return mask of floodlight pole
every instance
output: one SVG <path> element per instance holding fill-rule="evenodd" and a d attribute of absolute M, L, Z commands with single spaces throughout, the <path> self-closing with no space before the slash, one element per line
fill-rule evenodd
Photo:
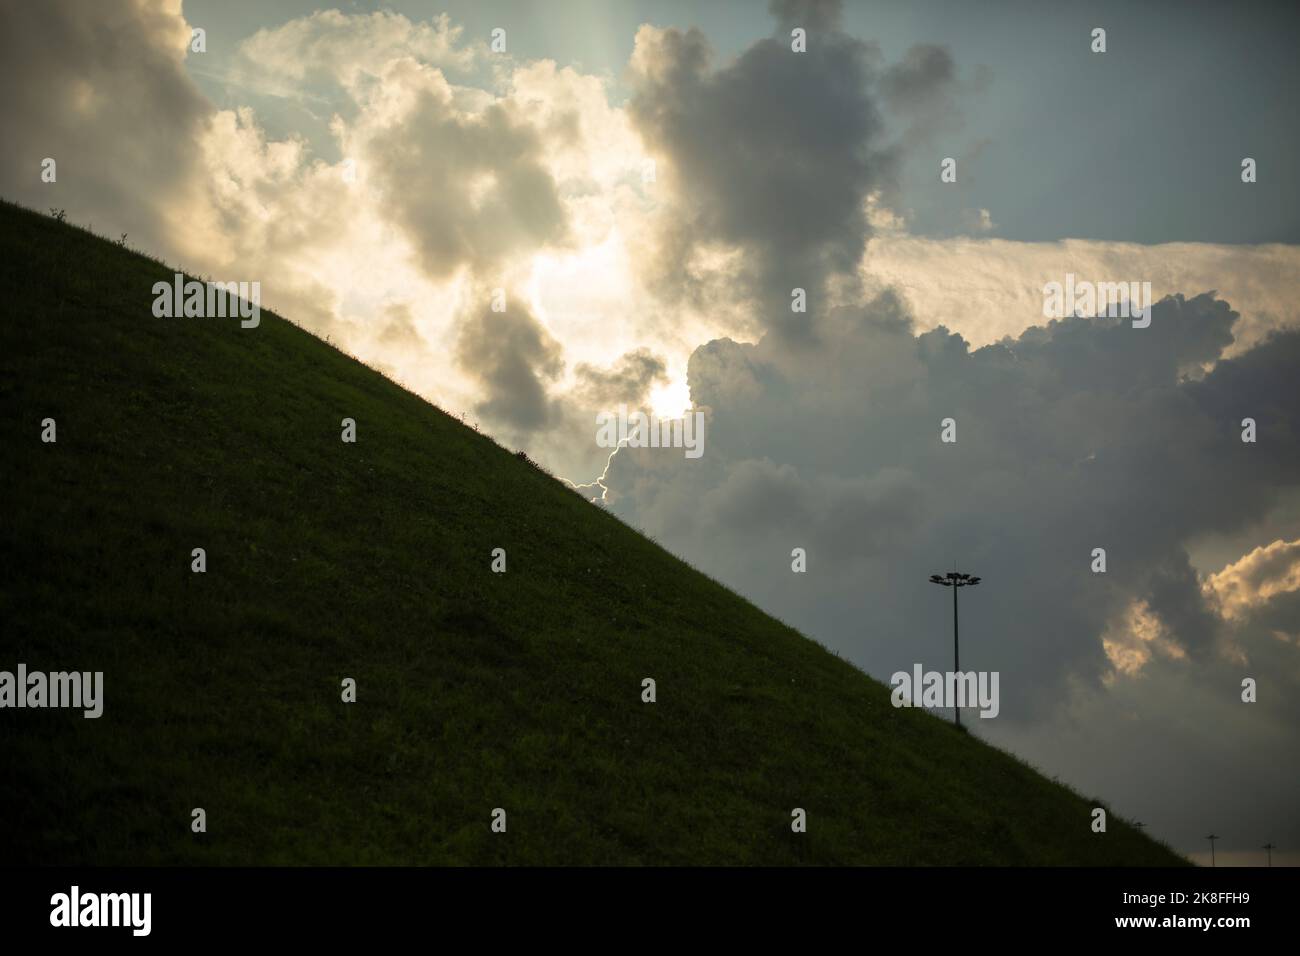
<path fill-rule="evenodd" d="M 954 674 L 960 674 L 959 658 L 958 629 L 958 592 L 959 588 L 954 584 L 952 588 L 953 598 L 954 626 Z M 957 727 L 961 728 L 960 711 L 960 707 L 955 705 L 957 703 L 954 699 L 954 706 L 955 722 Z M 960 678 L 954 677 L 954 687 L 956 682 Z"/>
<path fill-rule="evenodd" d="M 978 585 L 982 581 L 979 577 L 954 571 L 942 575 L 936 574 L 930 576 L 931 583 L 953 588 L 954 644 L 954 673 L 960 673 L 959 656 L 959 630 L 958 599 L 957 590 L 962 587 Z M 954 714 L 956 726 L 961 728 L 960 709 L 954 700 Z"/>

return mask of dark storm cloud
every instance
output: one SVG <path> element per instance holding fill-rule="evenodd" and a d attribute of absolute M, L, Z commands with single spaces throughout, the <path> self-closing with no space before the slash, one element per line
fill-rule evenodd
<path fill-rule="evenodd" d="M 883 101 L 891 113 L 908 124 L 900 139 L 909 150 L 930 146 L 939 132 L 959 128 L 962 123 L 957 103 L 959 88 L 956 63 L 947 48 L 932 44 L 919 44 L 910 48 L 901 61 L 885 69 L 881 75 L 879 84 Z M 985 82 L 982 72 L 974 85 Z M 962 155 L 963 164 L 971 158 Z"/>
<path fill-rule="evenodd" d="M 575 368 L 576 383 L 573 396 L 578 400 L 597 409 L 607 408 L 620 403 L 637 404 L 645 402 L 654 386 L 669 381 L 665 361 L 645 347 L 625 353 L 609 368 L 604 369 L 585 363 L 580 364 Z"/>
<path fill-rule="evenodd" d="M 1257 424 L 1259 440 L 1250 450 L 1249 458 L 1240 458 L 1240 481 L 1255 475 L 1260 480 L 1300 482 L 1295 451 L 1300 447 L 1300 419 L 1296 414 L 1298 397 L 1297 371 L 1300 367 L 1300 331 L 1274 332 L 1266 342 L 1268 348 L 1256 348 L 1230 360 L 1217 363 L 1213 374 L 1189 386 L 1188 393 L 1206 414 L 1229 422 L 1239 431 L 1241 418 L 1253 418 Z"/>
<path fill-rule="evenodd" d="M 801 27 L 816 34 L 838 30 L 842 19 L 842 3 L 838 0 L 773 0 L 769 5 L 769 11 L 776 20 L 781 32 L 787 35 L 794 28 Z"/>
<path fill-rule="evenodd" d="M 885 70 L 881 75 L 880 87 L 886 103 L 892 110 L 913 111 L 931 109 L 951 95 L 956 81 L 956 66 L 947 48 L 932 44 L 919 44 L 910 48 L 901 61 Z"/>
<path fill-rule="evenodd" d="M 1294 666 L 1295 657 L 1300 654 L 1300 628 L 1296 627 L 1300 619 L 1300 590 L 1283 592 L 1262 603 L 1257 607 L 1250 610 L 1244 618 L 1249 624 L 1259 627 L 1280 641 L 1290 656 L 1289 660 L 1281 662 L 1283 666 Z"/>
<path fill-rule="evenodd" d="M 942 609 L 925 578 L 955 561 L 986 579 L 970 597 L 973 623 L 967 666 L 1002 671 L 1003 718 L 1022 721 L 1051 709 L 1073 677 L 1096 686 L 1111 669 L 1101 637 L 1136 602 L 1145 602 L 1188 662 L 1211 660 L 1221 648 L 1225 623 L 1206 602 L 1184 548 L 1199 533 L 1241 527 L 1260 519 L 1300 477 L 1294 430 L 1299 422 L 1297 335 L 1280 336 L 1191 382 L 1183 374 L 1230 342 L 1234 312 L 1208 295 L 1157 302 L 1150 329 L 1135 329 L 1125 320 L 1071 318 L 974 352 L 944 328 L 916 336 L 893 298 L 830 315 L 817 348 L 791 351 L 772 335 L 752 346 L 722 340 L 698 348 L 689 365 L 692 399 L 710 410 L 705 455 L 697 462 L 626 449 L 613 460 L 607 481 L 612 509 L 689 558 L 882 677 L 919 660 L 939 666 L 951 656 Z M 1254 372 L 1260 393 L 1249 403 L 1266 411 L 1274 443 L 1269 449 L 1240 442 L 1241 411 L 1232 386 L 1243 366 Z M 809 574 L 790 573 L 790 550 L 807 548 Z M 958 443 L 940 443 L 940 421 L 955 418 Z M 1108 573 L 1091 574 L 1091 551 L 1106 548 Z"/>
<path fill-rule="evenodd" d="M 549 421 L 551 410 L 545 386 L 563 371 L 562 348 L 525 308 L 512 304 L 506 312 L 495 312 L 486 306 L 462 323 L 457 344 L 457 359 L 459 366 L 479 381 L 488 397 L 475 408 L 483 417 L 514 431 L 528 431 L 544 427 Z"/>
<path fill-rule="evenodd" d="M 370 145 L 372 173 L 382 191 L 384 213 L 404 228 L 416 248 L 424 271 L 435 279 L 446 278 L 467 265 L 484 279 L 511 256 L 565 240 L 568 223 L 553 180 L 543 163 L 543 139 L 509 105 L 496 102 L 474 116 L 456 111 L 447 90 L 425 90 L 410 110 L 374 137 Z"/>
<path fill-rule="evenodd" d="M 676 190 L 675 203 L 662 234 L 658 260 L 650 266 L 659 291 L 669 298 L 681 295 L 692 252 L 718 242 L 742 251 L 745 259 L 742 280 L 725 292 L 754 302 L 763 323 L 792 338 L 806 338 L 812 326 L 806 315 L 791 315 L 791 289 L 805 288 L 815 305 L 830 274 L 850 275 L 869 233 L 865 199 L 889 180 L 892 158 L 871 92 L 873 47 L 835 31 L 834 4 L 811 4 L 801 14 L 793 4 L 779 4 L 778 17 L 801 22 L 810 30 L 807 53 L 794 53 L 784 24 L 774 37 L 754 44 L 731 63 L 714 70 L 707 41 L 699 31 L 642 31 L 632 60 L 633 92 L 628 112 L 650 151 L 665 160 Z"/>
<path fill-rule="evenodd" d="M 0 79 L 5 103 L 0 108 L 0 140 L 5 144 L 0 167 L 0 194 L 43 210 L 52 206 L 66 208 L 69 219 L 113 236 L 128 231 L 133 245 L 164 249 L 167 238 L 165 218 L 199 163 L 195 137 L 205 124 L 210 108 L 185 73 L 184 60 L 190 37 L 183 20 L 162 2 L 46 0 L 0 4 Z M 46 157 L 56 160 L 58 179 L 54 185 L 40 182 L 41 162 Z"/>

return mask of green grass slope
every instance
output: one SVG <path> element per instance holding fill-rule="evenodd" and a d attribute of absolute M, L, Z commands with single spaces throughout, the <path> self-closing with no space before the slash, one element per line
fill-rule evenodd
<path fill-rule="evenodd" d="M 1185 861 L 1112 816 L 1106 835 L 1090 832 L 1094 804 L 935 717 L 890 706 L 888 689 L 690 567 L 508 451 L 301 329 L 264 311 L 255 331 L 229 319 L 154 319 L 151 286 L 172 269 L 53 219 L 5 203 L 0 208 L 0 373 L 4 519 L 0 531 L 0 669 L 104 671 L 104 715 L 95 721 L 70 710 L 0 709 L 0 863 L 274 864 L 1177 864 Z M 41 419 L 57 419 L 57 444 L 40 442 Z M 641 703 L 641 678 L 657 679 L 658 702 Z M 793 807 L 808 810 L 808 833 L 791 833 Z M 509 571 L 491 573 L 490 552 L 505 547 Z M 343 417 L 357 420 L 357 443 L 339 440 Z M 190 572 L 194 547 L 207 549 L 207 573 Z M 207 833 L 190 832 L 194 807 L 207 811 Z M 343 678 L 357 680 L 357 703 L 341 701 Z M 490 831 L 495 807 L 507 810 L 507 832 Z"/>

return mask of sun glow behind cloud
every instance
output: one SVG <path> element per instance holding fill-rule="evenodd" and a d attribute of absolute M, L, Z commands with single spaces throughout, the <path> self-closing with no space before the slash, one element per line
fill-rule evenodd
<path fill-rule="evenodd" d="M 554 337 L 565 343 L 567 357 L 574 366 L 584 363 L 607 367 L 619 357 L 644 345 L 645 326 L 638 319 L 638 302 L 644 301 L 621 230 L 614 226 L 604 237 L 569 253 L 542 252 L 533 257 L 527 287 L 530 309 Z M 684 356 L 666 355 L 670 382 L 656 386 L 649 395 L 650 410 L 660 417 L 677 417 L 690 407 L 690 391 L 686 381 Z"/>
<path fill-rule="evenodd" d="M 252 107 L 214 112 L 202 152 L 220 192 L 186 204 L 179 235 L 185 260 L 204 270 L 275 270 L 281 279 L 264 293 L 270 304 L 454 412 L 470 412 L 492 396 L 456 361 L 459 330 L 482 295 L 498 286 L 526 308 L 557 345 L 557 375 L 544 378 L 545 401 L 564 403 L 583 366 L 611 370 L 628 353 L 649 349 L 666 374 L 639 400 L 658 415 L 677 415 L 691 404 L 685 375 L 690 355 L 705 342 L 722 337 L 755 342 L 763 328 L 744 295 L 746 257 L 739 245 L 700 235 L 681 261 L 663 256 L 661 243 L 699 210 L 682 200 L 683 170 L 635 129 L 629 106 L 610 78 L 554 61 L 494 58 L 444 17 L 424 23 L 398 15 L 351 16 L 331 11 L 262 30 L 241 43 L 235 59 L 242 83 L 288 83 L 306 96 L 331 96 L 330 142 L 267 133 Z M 907 221 L 875 196 L 867 199 L 876 237 L 864 251 L 862 277 L 901 289 L 922 329 L 942 322 L 980 345 L 1038 322 L 1041 283 L 1059 271 L 1061 247 L 985 239 L 926 239 L 907 236 Z M 1273 292 L 1297 272 L 1294 249 L 1240 250 L 1230 270 L 1217 269 L 1216 246 L 1144 250 L 1164 287 L 1216 287 L 1238 293 L 1232 276 L 1251 276 L 1234 300 L 1253 339 L 1265 329 L 1294 321 L 1293 309 Z M 498 244 L 494 218 L 541 169 L 549 176 L 562 217 Z M 572 414 L 542 416 L 551 427 L 505 438 L 527 446 L 557 472 L 583 481 L 596 463 L 559 429 L 571 429 Z M 1138 254 L 1119 243 L 1075 243 L 1067 247 L 1080 266 Z M 382 177 L 397 143 L 419 143 L 425 161 Z M 472 252 L 477 261 L 435 276 L 443 249 Z M 463 192 L 466 207 L 439 199 L 412 169 L 440 181 L 442 192 Z M 355 162 L 355 179 L 344 188 L 338 154 Z M 510 166 L 523 151 L 535 168 Z M 421 210 L 396 224 L 393 210 Z M 656 176 L 646 177 L 646 159 L 656 159 Z M 662 298 L 665 289 L 694 292 Z M 1174 270 L 1170 261 L 1200 264 Z"/>
<path fill-rule="evenodd" d="M 626 311 L 635 286 L 627 260 L 627 253 L 617 229 L 611 229 L 605 237 L 571 252 L 560 253 L 544 252 L 533 256 L 528 282 L 529 305 L 553 332 L 574 343 L 574 358 L 591 362 L 605 356 L 616 339 L 626 338 L 626 330 L 610 320 L 619 310 Z M 587 354 L 575 351 L 585 347 Z"/>

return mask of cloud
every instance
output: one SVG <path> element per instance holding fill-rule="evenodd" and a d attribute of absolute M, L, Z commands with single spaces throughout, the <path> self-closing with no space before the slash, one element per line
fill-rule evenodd
<path fill-rule="evenodd" d="M 1179 644 L 1170 637 L 1170 629 L 1152 612 L 1148 602 L 1135 599 L 1121 616 L 1112 621 L 1102 636 L 1102 645 L 1115 673 L 1103 676 L 1103 683 L 1111 686 L 1116 673 L 1131 677 L 1140 674 L 1145 666 L 1158 654 L 1177 659 L 1185 658 L 1185 653 Z"/>
<path fill-rule="evenodd" d="M 1205 583 L 1205 590 L 1215 603 L 1223 617 L 1236 621 L 1247 619 L 1259 609 L 1280 598 L 1300 591 L 1300 542 L 1278 540 L 1264 546 L 1260 546 L 1217 573 L 1210 575 Z"/>
<path fill-rule="evenodd" d="M 1138 807 L 1196 826 L 1181 780 L 1203 772 L 1208 787 L 1262 770 L 1279 809 L 1299 795 L 1282 758 L 1294 754 L 1300 620 L 1293 537 L 1271 534 L 1280 499 L 1297 492 L 1300 253 L 1293 247 L 909 237 L 895 184 L 908 150 L 960 122 L 957 96 L 987 83 L 987 69 L 966 85 L 946 48 L 920 44 L 888 66 L 875 46 L 840 33 L 840 3 L 774 2 L 774 34 L 722 62 L 700 32 L 644 27 L 636 34 L 625 103 L 611 80 L 546 60 L 489 59 L 444 16 L 416 22 L 398 14 L 316 13 L 252 35 L 232 60 L 241 90 L 326 103 L 335 112 L 320 140 L 268 133 L 253 108 L 216 109 L 188 79 L 188 28 L 177 1 L 53 2 L 0 6 L 0 74 L 6 85 L 0 191 L 40 209 L 50 206 L 197 271 L 262 281 L 264 302 L 453 410 L 474 409 L 495 432 L 565 475 L 605 474 L 591 491 L 627 519 L 881 677 L 916 660 L 942 667 L 950 654 L 949 611 L 924 579 L 955 562 L 983 575 L 984 585 L 963 595 L 963 662 L 1003 672 L 1004 716 L 980 731 L 1099 791 L 1160 802 Z M 650 402 L 686 381 L 707 423 L 703 458 L 596 446 L 593 411 Z M 1044 325 L 1041 287 L 1069 271 L 1091 281 L 1150 280 L 1158 304 L 1151 329 L 1080 318 Z M 975 234 L 991 231 L 995 213 L 968 200 L 945 211 Z M 1235 694 L 1244 673 L 1261 677 L 1260 706 L 1244 709 Z M 1234 546 L 1210 565 L 1188 556 L 1207 536 Z M 964 183 L 985 140 L 958 149 Z M 937 441 L 942 418 L 957 419 L 958 444 Z M 40 160 L 58 159 L 59 183 L 40 183 Z M 809 573 L 790 573 L 792 548 L 808 549 Z M 1241 418 L 1257 419 L 1259 442 L 1239 442 Z M 808 290 L 809 312 L 790 312 L 791 288 Z M 1090 573 L 1092 547 L 1108 551 L 1107 574 Z M 790 51 L 793 27 L 808 30 L 808 53 Z M 490 291 L 509 290 L 508 312 L 490 311 Z M 1170 761 L 1153 787 L 1149 763 Z"/>
<path fill-rule="evenodd" d="M 944 47 L 933 44 L 919 44 L 911 47 L 901 61 L 891 66 L 883 72 L 880 83 L 882 93 L 889 108 L 902 112 L 907 112 L 931 109 L 949 96 L 956 82 L 956 67 L 950 52 Z"/>
<path fill-rule="evenodd" d="M 1271 641 L 1283 653 L 1257 659 L 1249 669 L 1227 661 L 1198 666 L 1159 654 L 1136 678 L 1121 677 L 1103 688 L 1071 684 L 1051 713 L 1031 725 L 991 720 L 997 727 L 978 730 L 1050 774 L 1058 775 L 1087 796 L 1095 796 L 1127 819 L 1144 821 L 1149 829 L 1181 849 L 1202 847 L 1206 832 L 1222 833 L 1230 846 L 1257 848 L 1267 841 L 1293 847 L 1300 838 L 1300 817 L 1293 810 L 1300 796 L 1295 773 L 1295 709 L 1293 691 L 1296 647 Z M 1252 673 L 1260 678 L 1260 701 L 1249 705 L 1241 701 L 1241 678 Z"/>
<path fill-rule="evenodd" d="M 908 124 L 901 141 L 909 150 L 929 145 L 940 130 L 960 128 L 961 118 L 956 99 L 959 89 L 956 63 L 947 47 L 933 44 L 916 44 L 908 50 L 901 61 L 888 67 L 882 72 L 879 85 L 883 101 L 891 113 L 906 120 Z"/>
<path fill-rule="evenodd" d="M 656 291 L 670 302 L 692 293 L 699 299 L 733 297 L 752 303 L 761 324 L 789 338 L 806 338 L 812 328 L 806 316 L 791 315 L 791 290 L 797 287 L 819 297 L 831 275 L 851 273 L 870 230 L 864 204 L 891 176 L 892 154 L 884 139 L 884 126 L 870 92 L 872 48 L 831 29 L 830 4 L 807 8 L 821 31 L 803 54 L 792 52 L 788 33 L 757 42 L 730 63 L 714 68 L 708 43 L 700 32 L 640 27 L 628 71 L 633 91 L 628 107 L 632 122 L 654 156 L 672 197 L 663 211 L 657 246 L 647 268 Z M 720 248 L 738 250 L 743 258 L 733 281 L 725 257 L 713 289 L 701 260 Z M 782 16 L 790 13 L 793 5 L 779 5 Z"/>
<path fill-rule="evenodd" d="M 969 233 L 975 234 L 989 232 L 996 229 L 996 224 L 992 219 L 991 214 L 988 209 L 981 208 L 979 209 L 968 209 L 963 211 L 962 217 L 965 230 Z"/>
<path fill-rule="evenodd" d="M 1300 327 L 1300 306 L 1292 292 L 1300 286 L 1300 248 L 1284 245 L 1220 245 L 1204 243 L 1173 243 L 1160 245 L 1080 240 L 1033 243 L 984 238 L 935 239 L 909 236 L 898 230 L 869 240 L 860 264 L 862 279 L 870 287 L 895 289 L 909 305 L 921 329 L 944 324 L 978 347 L 1043 323 L 1043 286 L 1050 281 L 1063 282 L 1067 271 L 1090 281 L 1151 281 L 1153 300 L 1180 293 L 1216 292 L 1243 316 L 1232 330 L 1237 342 L 1226 354 L 1240 354 L 1276 329 Z"/>
<path fill-rule="evenodd" d="M 494 312 L 490 305 L 486 305 L 461 327 L 456 352 L 459 365 L 479 380 L 487 390 L 488 398 L 477 405 L 476 411 L 514 429 L 531 430 L 545 426 L 550 412 L 545 385 L 558 377 L 563 368 L 561 347 L 524 307 L 515 305 L 502 312 Z"/>
<path fill-rule="evenodd" d="M 634 405 L 644 404 L 648 400 L 650 391 L 655 385 L 668 382 L 664 360 L 647 349 L 643 348 L 623 354 L 612 368 L 603 369 L 584 362 L 576 368 L 577 384 L 574 392 L 584 402 L 599 408 L 607 408 L 623 403 Z"/>
<path fill-rule="evenodd" d="M 410 306 L 405 303 L 394 303 L 385 310 L 386 321 L 380 326 L 378 334 L 381 340 L 387 344 L 402 347 L 418 347 L 422 342 Z"/>
<path fill-rule="evenodd" d="M 621 452 L 610 465 L 608 502 L 614 511 L 688 557 L 880 675 L 943 649 L 942 641 L 918 643 L 917 622 L 937 621 L 924 578 L 955 560 L 986 579 L 970 599 L 978 615 L 985 665 L 1003 672 L 1004 715 L 1022 721 L 1051 708 L 1068 678 L 1097 684 L 1114 668 L 1102 641 L 1140 603 L 1163 631 L 1175 655 L 1207 660 L 1225 652 L 1222 620 L 1205 601 L 1185 546 L 1195 535 L 1258 521 L 1295 481 L 1296 445 L 1289 439 L 1300 409 L 1281 369 L 1300 369 L 1298 332 L 1275 337 L 1236 360 L 1221 361 L 1199 382 L 1186 379 L 1184 369 L 1213 362 L 1230 341 L 1235 312 L 1210 296 L 1165 299 L 1156 305 L 1150 329 L 1134 329 L 1124 320 L 1074 318 L 1026 331 L 1020 338 L 971 351 L 960 337 L 941 328 L 917 334 L 900 302 L 886 295 L 865 309 L 838 309 L 823 328 L 824 341 L 816 350 L 786 350 L 775 335 L 750 344 L 719 340 L 698 348 L 689 365 L 692 400 L 710 411 L 706 453 L 699 462 L 679 462 L 649 450 Z M 1227 399 L 1242 364 L 1276 369 L 1254 374 L 1270 392 L 1270 446 L 1242 446 L 1239 409 Z M 806 547 L 815 576 L 791 575 L 788 556 L 792 547 Z M 1089 571 L 1093 547 L 1106 548 L 1110 567 L 1104 576 Z M 940 421 L 956 419 L 958 443 L 940 443 Z"/>
<path fill-rule="evenodd" d="M 432 279 L 446 278 L 464 265 L 479 274 L 498 267 L 514 256 L 566 240 L 566 217 L 553 180 L 542 161 L 542 138 L 508 103 L 493 103 L 477 115 L 456 110 L 449 86 L 435 73 L 417 78 L 404 66 L 388 77 L 413 90 L 409 108 L 368 132 L 365 148 L 368 174 L 378 189 L 386 216 L 402 226 L 417 249 L 421 266 Z"/>
<path fill-rule="evenodd" d="M 1276 333 L 1235 358 L 1222 359 L 1239 316 L 1210 295 L 1158 301 L 1147 330 L 1113 319 L 1070 318 L 976 350 L 946 328 L 919 330 L 901 301 L 887 293 L 865 307 L 834 310 L 814 347 L 790 350 L 773 334 L 751 344 L 718 339 L 696 349 L 689 366 L 692 400 L 709 414 L 704 456 L 695 462 L 651 449 L 621 449 L 592 493 L 617 515 L 881 679 L 916 662 L 941 670 L 952 666 L 951 600 L 927 584 L 928 575 L 954 566 L 983 576 L 983 584 L 961 594 L 961 665 L 1001 673 L 1000 719 L 976 722 L 975 732 L 1106 798 L 1121 812 L 1159 824 L 1160 832 L 1188 846 L 1210 814 L 1250 816 L 1258 797 L 1238 783 L 1262 767 L 1273 821 L 1295 819 L 1284 809 L 1300 798 L 1295 778 L 1272 770 L 1294 755 L 1300 693 L 1300 595 L 1292 588 L 1294 545 L 1269 545 L 1204 581 L 1188 559 L 1188 543 L 1206 534 L 1233 534 L 1261 526 L 1300 477 L 1300 332 Z M 1239 440 L 1244 408 L 1267 424 L 1257 445 Z M 1240 701 L 1241 679 L 1257 677 L 1268 698 L 1250 706 Z M 957 444 L 940 442 L 940 421 L 956 419 Z M 807 573 L 791 572 L 792 549 L 806 549 Z M 1092 573 L 1093 548 L 1106 549 L 1106 573 Z"/>
<path fill-rule="evenodd" d="M 275 28 L 259 30 L 240 43 L 231 77 L 235 82 L 276 95 L 299 96 L 307 85 L 334 83 L 355 91 L 364 83 L 380 82 L 393 60 L 410 59 L 420 63 L 457 71 L 471 70 L 483 50 L 461 44 L 462 27 L 454 26 L 446 14 L 441 14 L 426 22 L 412 22 L 403 15 L 385 11 L 362 14 L 345 14 L 337 10 L 323 10 L 290 21 Z"/>
<path fill-rule="evenodd" d="M 171 229 L 181 224 L 174 213 L 198 174 L 200 158 L 195 142 L 212 109 L 185 72 L 185 59 L 191 33 L 181 14 L 181 0 L 109 0 L 88 4 L 67 0 L 0 4 L 0 82 L 5 92 L 5 106 L 0 112 L 0 139 L 6 144 L 0 167 L 0 193 L 41 210 L 51 207 L 65 208 L 70 219 L 113 237 L 127 231 L 132 245 L 164 249 Z M 46 157 L 56 160 L 57 183 L 41 182 L 42 162 Z"/>
<path fill-rule="evenodd" d="M 788 36 L 792 29 L 799 27 L 817 34 L 839 31 L 842 19 L 842 3 L 838 0 L 772 0 L 768 8 L 778 24 L 778 32 Z"/>
<path fill-rule="evenodd" d="M 460 29 L 441 16 L 420 23 L 392 13 L 350 15 L 328 10 L 259 31 L 241 43 L 232 58 L 236 89 L 329 102 L 335 109 L 326 143 L 294 134 L 270 136 L 251 106 L 218 109 L 201 95 L 186 73 L 190 31 L 177 4 L 108 0 L 92 7 L 64 2 L 4 8 L 4 70 L 15 100 L 0 116 L 9 158 L 0 175 L 4 195 L 40 208 L 66 206 L 69 219 L 114 236 L 126 230 L 132 244 L 198 272 L 262 282 L 264 304 L 394 375 L 423 394 L 454 409 L 506 413 L 493 427 L 548 427 L 568 420 L 555 410 L 563 382 L 547 374 L 560 341 L 588 368 L 603 368 L 669 326 L 677 327 L 677 375 L 695 342 L 691 316 L 657 313 L 627 285 L 640 237 L 636 216 L 646 200 L 632 183 L 646 157 L 622 110 L 611 103 L 607 80 L 549 63 L 502 60 L 484 86 L 456 85 L 443 71 L 463 75 L 483 65 L 478 47 L 462 46 Z M 483 289 L 510 288 L 540 326 L 543 302 L 564 339 L 552 337 L 531 378 L 511 374 L 507 364 L 461 366 L 456 351 L 430 345 L 466 339 L 469 358 L 478 357 Z M 59 183 L 40 183 L 40 160 L 50 154 L 59 161 Z M 580 314 L 565 312 L 578 289 L 587 297 Z M 540 404 L 531 415 L 520 407 L 529 395 Z M 617 323 L 603 315 L 616 304 Z"/>

